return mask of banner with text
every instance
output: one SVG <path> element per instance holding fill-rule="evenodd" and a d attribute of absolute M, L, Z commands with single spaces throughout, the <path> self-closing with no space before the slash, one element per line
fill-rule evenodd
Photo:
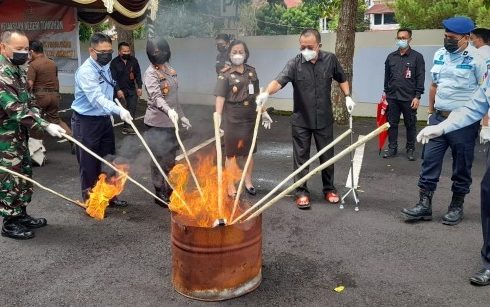
<path fill-rule="evenodd" d="M 24 31 L 30 40 L 38 40 L 43 43 L 45 54 L 56 61 L 60 73 L 74 73 L 78 66 L 78 33 L 75 9 L 67 6 L 24 0 L 0 0 L 0 32 L 2 32 L 16 29 Z"/>

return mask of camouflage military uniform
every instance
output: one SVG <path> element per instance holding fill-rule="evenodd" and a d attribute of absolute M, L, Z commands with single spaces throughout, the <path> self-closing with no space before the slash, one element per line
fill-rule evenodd
<path fill-rule="evenodd" d="M 4 56 L 0 55 L 0 165 L 4 167 L 30 177 L 32 176 L 31 161 L 28 146 L 28 131 L 32 129 L 41 129 L 46 127 L 49 123 L 40 118 L 38 109 L 31 108 L 31 103 L 32 97 L 26 89 L 26 73 L 25 69 L 11 64 Z M 5 172 L 0 171 L 0 216 L 6 217 L 11 216 L 15 216 L 21 213 L 21 206 L 27 205 L 31 200 L 33 190 L 32 184 L 22 179 Z"/>

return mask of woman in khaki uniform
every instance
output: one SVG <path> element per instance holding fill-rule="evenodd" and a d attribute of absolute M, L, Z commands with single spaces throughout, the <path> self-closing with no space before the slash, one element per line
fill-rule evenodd
<path fill-rule="evenodd" d="M 237 158 L 242 157 L 244 161 L 249 153 L 253 136 L 254 124 L 256 116 L 256 108 L 255 99 L 259 91 L 259 81 L 256 74 L 255 68 L 246 64 L 249 55 L 249 51 L 246 44 L 238 39 L 230 43 L 228 55 L 232 66 L 219 74 L 215 90 L 216 102 L 216 112 L 223 117 L 225 153 L 226 156 L 225 165 L 226 170 L 237 166 Z M 247 170 L 245 178 L 245 188 L 248 193 L 252 195 L 257 194 L 252 182 L 253 158 Z M 264 126 L 270 127 L 271 119 L 265 111 L 262 116 Z M 228 195 L 232 197 L 236 194 L 236 188 L 232 183 L 228 187 Z M 257 148 L 254 148 L 254 154 Z"/>

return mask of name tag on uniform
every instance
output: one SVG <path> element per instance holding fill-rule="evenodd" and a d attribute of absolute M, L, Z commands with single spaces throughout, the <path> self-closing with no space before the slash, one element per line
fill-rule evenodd
<path fill-rule="evenodd" d="M 254 94 L 255 90 L 254 92 L 254 86 L 251 82 L 250 84 L 249 82 L 248 89 L 249 94 Z"/>
<path fill-rule="evenodd" d="M 459 64 L 461 65 L 457 65 L 456 68 L 465 69 L 472 69 L 472 65 L 464 64 Z"/>

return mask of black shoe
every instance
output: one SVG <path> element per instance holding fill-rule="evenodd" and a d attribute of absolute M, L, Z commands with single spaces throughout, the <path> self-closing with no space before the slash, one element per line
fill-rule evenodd
<path fill-rule="evenodd" d="M 21 240 L 30 239 L 34 237 L 35 236 L 34 232 L 30 231 L 26 227 L 19 223 L 17 223 L 17 217 L 11 217 L 7 218 L 4 218 L 3 224 L 1 232 L 1 235 L 5 237 Z"/>
<path fill-rule="evenodd" d="M 462 221 L 463 217 L 463 206 L 465 194 L 458 194 L 454 193 L 451 202 L 449 206 L 448 211 L 442 218 L 442 223 L 446 225 L 451 225 L 451 226 L 459 224 Z"/>
<path fill-rule="evenodd" d="M 397 149 L 389 148 L 387 152 L 384 153 L 383 158 L 392 158 L 397 156 Z"/>
<path fill-rule="evenodd" d="M 251 195 L 256 195 L 256 193 L 257 193 L 255 188 L 253 186 L 249 188 L 245 187 L 246 192 Z"/>
<path fill-rule="evenodd" d="M 130 127 L 126 127 L 128 128 L 123 128 L 122 130 L 122 134 L 127 135 L 134 135 L 137 133 Z"/>
<path fill-rule="evenodd" d="M 161 202 L 159 199 L 155 198 L 154 199 L 155 204 L 156 204 L 164 208 L 168 208 L 168 204 L 170 203 L 170 200 L 168 196 L 164 193 L 162 188 L 155 187 L 155 195 L 159 198 L 165 202 L 166 203 Z"/>
<path fill-rule="evenodd" d="M 432 202 L 433 191 L 420 190 L 419 194 L 420 198 L 419 203 L 417 203 L 415 207 L 411 208 L 404 208 L 401 213 L 406 222 L 411 222 L 421 220 L 432 220 L 432 210 L 431 206 L 432 206 L 431 202 Z"/>
<path fill-rule="evenodd" d="M 16 223 L 20 224 L 28 229 L 34 229 L 43 227 L 47 225 L 47 220 L 44 218 L 34 218 L 29 215 L 27 213 L 20 216 L 16 218 Z"/>
<path fill-rule="evenodd" d="M 416 161 L 416 158 L 414 154 L 414 149 L 408 149 L 407 152 L 407 159 L 410 161 Z"/>
<path fill-rule="evenodd" d="M 488 269 L 482 269 L 476 273 L 469 279 L 471 284 L 482 286 L 485 286 L 490 284 L 490 270 Z"/>
<path fill-rule="evenodd" d="M 113 200 L 109 201 L 109 206 L 112 207 L 116 207 L 123 208 L 128 206 L 128 202 L 123 200 L 120 200 L 116 198 L 117 199 L 111 199 Z"/>

